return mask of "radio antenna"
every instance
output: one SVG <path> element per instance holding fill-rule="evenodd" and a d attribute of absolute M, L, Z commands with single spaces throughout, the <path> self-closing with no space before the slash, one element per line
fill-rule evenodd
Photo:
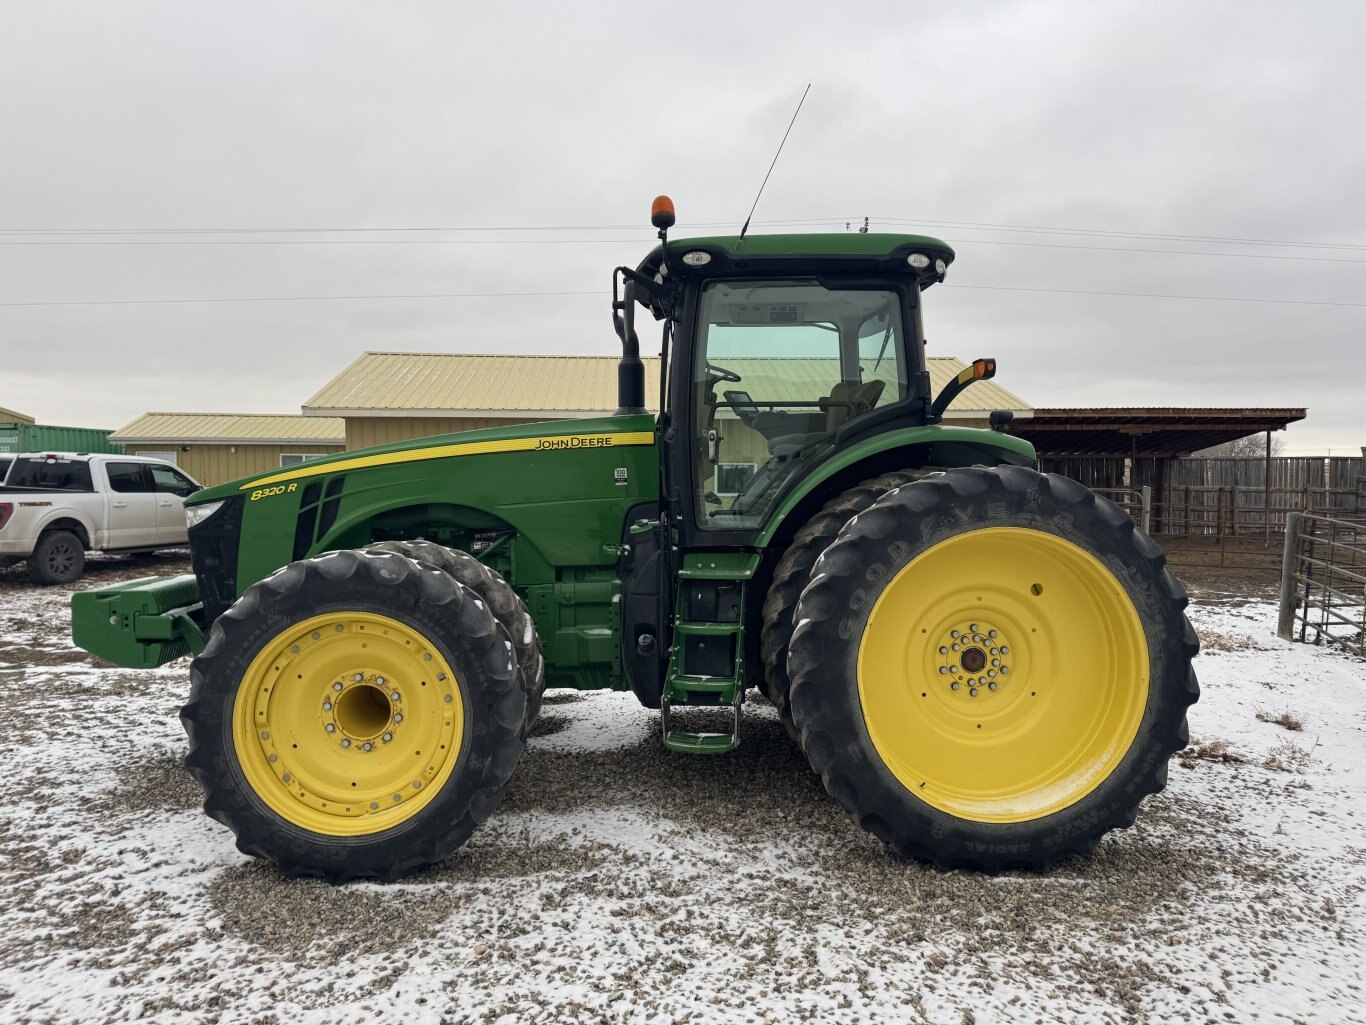
<path fill-rule="evenodd" d="M 758 193 L 737 240 L 737 251 L 743 242 L 759 200 L 780 155 L 790 132 L 809 92 L 811 86 L 809 82 L 794 113 L 771 164 L 762 182 Z"/>

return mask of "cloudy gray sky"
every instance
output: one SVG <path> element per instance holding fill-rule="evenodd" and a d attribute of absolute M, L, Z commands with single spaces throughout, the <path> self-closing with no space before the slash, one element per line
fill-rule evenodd
<path fill-rule="evenodd" d="M 606 301 L 609 269 L 648 250 L 648 203 L 658 191 L 674 196 L 681 235 L 740 225 L 805 83 L 813 89 L 757 213 L 756 222 L 807 219 L 940 234 L 959 250 L 947 287 L 928 293 L 927 329 L 933 353 L 1000 358 L 1000 381 L 1035 405 L 1309 406 L 1310 419 L 1287 434 L 1290 452 L 1341 452 L 1366 443 L 1362 350 L 1366 321 L 1366 80 L 1360 60 L 1366 4 L 1133 2 L 541 4 L 4 2 L 0 55 L 0 402 L 52 423 L 117 427 L 146 410 L 292 411 L 363 349 L 610 354 L 615 348 Z M 552 295 L 175 303 L 126 301 L 505 292 L 576 293 Z M 54 234 L 61 229 L 137 229 L 134 234 Z"/>

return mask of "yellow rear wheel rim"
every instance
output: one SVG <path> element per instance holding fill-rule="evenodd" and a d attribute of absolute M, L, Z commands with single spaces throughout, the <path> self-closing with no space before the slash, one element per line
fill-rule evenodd
<path fill-rule="evenodd" d="M 457 679 L 446 658 L 422 633 L 396 619 L 368 613 L 340 612 L 317 616 L 288 627 L 269 641 L 250 664 L 238 688 L 233 711 L 233 742 L 237 759 L 251 789 L 275 813 L 291 824 L 314 833 L 343 837 L 373 834 L 410 820 L 438 794 L 455 769 L 464 733 L 464 710 Z"/>
<path fill-rule="evenodd" d="M 971 530 L 935 544 L 906 565 L 891 579 L 871 610 L 858 655 L 858 689 L 865 722 L 878 756 L 903 786 L 936 809 L 966 820 L 1006 823 L 1038 819 L 1068 807 L 1091 793 L 1113 772 L 1133 744 L 1144 714 L 1149 688 L 1148 649 L 1139 615 L 1120 583 L 1098 559 L 1075 544 L 1043 531 L 1012 526 Z"/>

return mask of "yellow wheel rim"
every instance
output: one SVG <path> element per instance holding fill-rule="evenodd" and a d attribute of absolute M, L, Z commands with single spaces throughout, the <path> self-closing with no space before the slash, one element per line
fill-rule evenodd
<path fill-rule="evenodd" d="M 233 741 L 237 759 L 252 790 L 272 811 L 298 828 L 333 836 L 359 836 L 383 831 L 411 819 L 437 795 L 457 764 L 464 732 L 464 711 L 458 682 L 446 658 L 420 632 L 397 620 L 369 613 L 339 612 L 314 617 L 289 627 L 270 640 L 251 663 L 238 688 L 233 715 Z"/>
<path fill-rule="evenodd" d="M 1118 581 L 1092 554 L 1052 534 L 1026 528 L 996 527 L 971 530 L 935 544 L 895 574 L 872 608 L 858 654 L 858 686 L 863 715 L 876 752 L 902 785 L 934 808 L 966 820 L 1007 823 L 1037 819 L 1073 805 L 1102 784 L 1130 749 L 1144 714 L 1149 688 L 1148 649 L 1138 612 Z"/>

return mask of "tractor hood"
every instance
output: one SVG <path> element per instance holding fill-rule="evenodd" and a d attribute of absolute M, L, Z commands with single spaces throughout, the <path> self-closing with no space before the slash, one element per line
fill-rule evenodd
<path fill-rule="evenodd" d="M 203 489 L 185 501 L 187 507 L 220 501 L 260 490 L 354 470 L 502 452 L 562 451 L 632 445 L 654 445 L 654 415 L 648 414 L 623 417 L 615 416 L 541 422 L 452 433 L 328 455 L 276 471 L 249 476 Z"/>

